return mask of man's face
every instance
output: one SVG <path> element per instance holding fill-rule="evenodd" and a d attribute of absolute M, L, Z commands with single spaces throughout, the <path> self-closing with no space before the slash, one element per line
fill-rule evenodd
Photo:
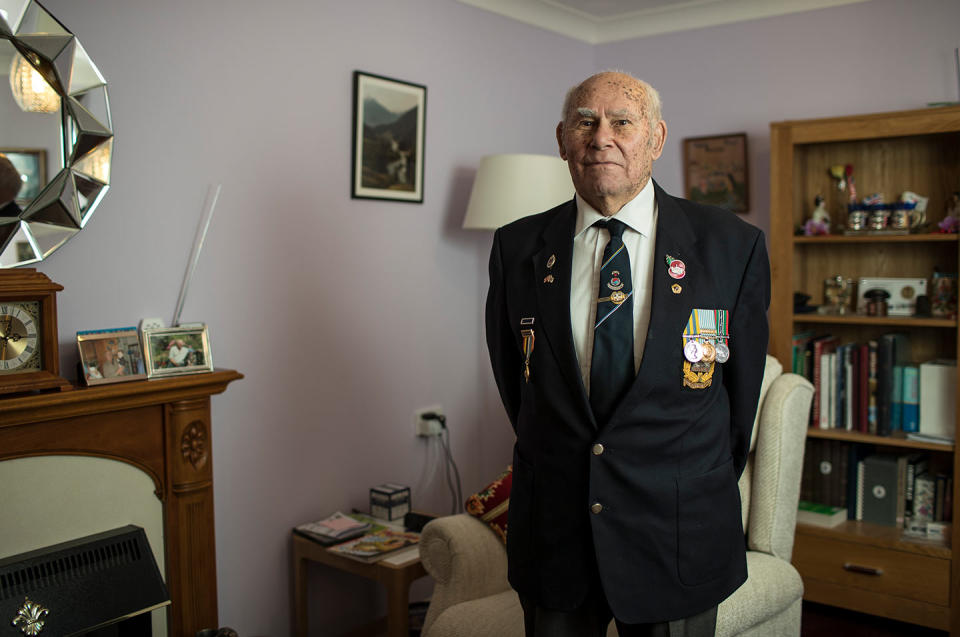
<path fill-rule="evenodd" d="M 648 100 L 643 87 L 631 77 L 615 73 L 604 73 L 585 82 L 573 96 L 565 120 L 556 127 L 560 156 L 567 161 L 576 191 L 592 206 L 606 216 L 614 214 L 645 186 L 651 175 L 653 161 L 661 155 L 666 134 L 666 124 L 660 120 L 651 130 Z"/>

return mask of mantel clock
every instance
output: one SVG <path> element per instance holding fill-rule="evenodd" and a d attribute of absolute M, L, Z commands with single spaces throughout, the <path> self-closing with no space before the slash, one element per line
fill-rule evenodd
<path fill-rule="evenodd" d="M 70 383 L 59 375 L 59 362 L 56 299 L 56 293 L 64 288 L 34 269 L 25 268 L 0 270 L 0 394 L 50 389 L 66 389 L 71 387 Z"/>

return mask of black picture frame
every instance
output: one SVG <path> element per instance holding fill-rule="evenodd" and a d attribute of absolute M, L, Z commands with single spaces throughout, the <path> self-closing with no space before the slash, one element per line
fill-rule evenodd
<path fill-rule="evenodd" d="M 353 131 L 351 185 L 351 197 L 355 199 L 373 199 L 417 203 L 423 202 L 426 101 L 426 86 L 355 70 L 353 78 Z"/>

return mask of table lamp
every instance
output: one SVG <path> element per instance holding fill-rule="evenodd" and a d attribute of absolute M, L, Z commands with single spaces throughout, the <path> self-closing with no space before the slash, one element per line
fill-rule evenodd
<path fill-rule="evenodd" d="M 481 161 L 472 190 L 463 224 L 464 229 L 494 229 L 525 216 L 545 211 L 572 198 L 574 190 L 566 162 L 555 156 L 531 154 L 498 154 L 484 157 Z"/>

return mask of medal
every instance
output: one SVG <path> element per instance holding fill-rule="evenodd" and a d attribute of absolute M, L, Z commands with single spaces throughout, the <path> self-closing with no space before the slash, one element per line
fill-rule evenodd
<path fill-rule="evenodd" d="M 672 285 L 671 289 L 674 294 L 680 294 L 682 290 L 682 287 L 678 284 L 676 283 Z"/>
<path fill-rule="evenodd" d="M 683 350 L 685 358 L 690 362 L 693 363 L 699 362 L 703 357 L 703 348 L 699 342 L 690 338 L 684 346 Z"/>
<path fill-rule="evenodd" d="M 716 357 L 716 350 L 713 344 L 709 341 L 705 341 L 702 345 L 702 360 L 709 363 L 714 361 Z"/>
<path fill-rule="evenodd" d="M 715 347 L 716 351 L 716 358 L 717 362 L 724 363 L 729 359 L 730 353 L 728 346 L 723 342 L 718 342 Z"/>
<path fill-rule="evenodd" d="M 524 365 L 524 378 L 526 383 L 529 383 L 530 377 L 530 361 L 534 346 L 535 336 L 533 326 L 535 319 L 531 317 L 526 317 L 521 319 L 522 348 L 525 356 Z"/>
<path fill-rule="evenodd" d="M 554 265 L 556 261 L 556 257 L 552 254 L 549 258 L 546 264 L 547 269 L 551 269 Z"/>

